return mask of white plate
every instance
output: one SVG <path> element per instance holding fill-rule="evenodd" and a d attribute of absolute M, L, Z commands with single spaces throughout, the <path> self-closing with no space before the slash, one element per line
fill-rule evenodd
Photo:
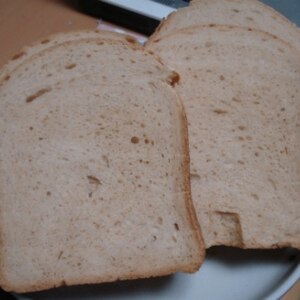
<path fill-rule="evenodd" d="M 67 287 L 20 296 L 19 299 L 42 300 L 115 300 L 153 299 L 176 300 L 182 299 L 221 300 L 231 300 L 240 299 L 244 300 L 271 299 L 278 299 L 287 292 L 290 287 L 300 278 L 300 252 L 292 249 L 276 250 L 241 250 L 232 248 L 220 247 L 215 247 L 208 250 L 207 256 L 205 262 L 199 271 L 194 274 L 177 274 L 166 277 L 111 283 L 88 286 Z"/>

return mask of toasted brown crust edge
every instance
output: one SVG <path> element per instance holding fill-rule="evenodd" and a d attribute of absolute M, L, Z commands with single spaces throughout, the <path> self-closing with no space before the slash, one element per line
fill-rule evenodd
<path fill-rule="evenodd" d="M 192 199 L 191 191 L 190 170 L 190 157 L 189 146 L 188 127 L 188 123 L 187 118 L 182 100 L 180 96 L 176 92 L 177 96 L 177 103 L 179 110 L 181 121 L 180 123 L 181 125 L 182 147 L 183 151 L 183 182 L 185 190 L 183 191 L 186 205 L 188 211 L 190 224 L 195 234 L 196 238 L 198 242 L 200 253 L 200 258 L 201 260 L 198 266 L 195 266 L 195 270 L 191 269 L 190 272 L 196 271 L 201 265 L 205 257 L 205 246 L 201 231 L 200 225 L 197 218 L 196 211 Z"/>
<path fill-rule="evenodd" d="M 183 195 L 188 213 L 189 217 L 190 225 L 193 230 L 198 243 L 199 249 L 199 254 L 200 262 L 196 263 L 193 268 L 189 268 L 181 271 L 191 273 L 195 272 L 199 269 L 205 258 L 206 249 L 204 241 L 201 230 L 200 223 L 198 220 L 191 193 L 190 168 L 190 160 L 189 141 L 188 126 L 188 122 L 183 102 L 181 97 L 174 88 L 178 82 L 173 83 L 167 82 L 168 86 L 172 89 L 176 99 L 177 105 L 180 121 L 180 132 L 182 139 L 182 145 L 181 145 L 183 157 L 183 171 L 182 169 L 183 177 L 183 184 L 184 188 Z M 167 65 L 157 54 L 146 48 L 145 47 L 144 51 L 150 54 L 163 66 L 168 69 L 172 70 L 172 67 Z M 178 80 L 180 83 L 180 74 L 175 71 L 179 78 Z"/>
<path fill-rule="evenodd" d="M 157 37 L 160 38 L 160 32 L 161 30 L 165 25 L 165 24 L 169 23 L 169 21 L 175 17 L 176 19 L 176 15 L 181 12 L 179 8 L 178 10 L 173 12 L 167 16 L 167 17 L 162 20 L 154 32 L 148 39 L 145 43 L 144 45 L 146 48 L 148 44 L 153 42 L 153 41 L 157 39 Z M 162 38 L 164 35 L 161 36 Z"/>

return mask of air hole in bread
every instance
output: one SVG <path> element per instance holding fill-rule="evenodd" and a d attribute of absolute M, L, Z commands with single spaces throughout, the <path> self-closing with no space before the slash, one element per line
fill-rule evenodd
<path fill-rule="evenodd" d="M 74 63 L 70 64 L 69 64 L 65 66 L 65 69 L 72 69 L 76 67 L 76 64 Z"/>
<path fill-rule="evenodd" d="M 87 178 L 90 184 L 100 185 L 101 183 L 101 181 L 96 177 L 92 175 L 88 175 Z"/>
<path fill-rule="evenodd" d="M 135 136 L 131 138 L 131 143 L 135 144 L 139 143 L 139 138 Z"/>
<path fill-rule="evenodd" d="M 179 225 L 176 223 L 174 223 L 174 226 L 176 230 L 177 231 L 181 230 L 179 229 Z"/>
<path fill-rule="evenodd" d="M 191 173 L 190 175 L 191 179 L 200 179 L 200 175 L 196 173 Z"/>
<path fill-rule="evenodd" d="M 63 251 L 60 251 L 59 255 L 58 256 L 58 260 L 61 259 L 62 255 L 63 255 Z"/>
<path fill-rule="evenodd" d="M 173 71 L 172 72 L 169 76 L 168 75 L 167 82 L 172 86 L 173 86 L 179 82 L 180 78 L 179 74 L 177 72 Z"/>
<path fill-rule="evenodd" d="M 51 91 L 51 88 L 45 88 L 41 89 L 35 93 L 31 95 L 26 98 L 26 102 L 28 103 L 32 102 L 32 101 L 50 91 Z"/>
<path fill-rule="evenodd" d="M 227 114 L 228 112 L 228 111 L 221 109 L 214 109 L 213 112 L 217 114 Z"/>

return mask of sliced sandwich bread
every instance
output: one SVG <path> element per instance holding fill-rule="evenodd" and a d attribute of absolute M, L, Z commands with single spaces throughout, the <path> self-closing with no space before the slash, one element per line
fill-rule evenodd
<path fill-rule="evenodd" d="M 188 150 L 186 120 L 183 107 L 172 85 L 178 80 L 178 76 L 167 68 L 155 57 L 122 36 L 106 33 L 83 33 L 77 38 L 68 35 L 50 39 L 52 45 L 28 49 L 26 57 L 15 58 L 11 67 L 4 67 L 1 74 L 0 95 L 0 191 L 1 237 L 0 286 L 7 291 L 25 292 L 41 290 L 64 285 L 107 282 L 117 280 L 166 275 L 177 271 L 192 272 L 197 270 L 204 258 L 204 247 L 190 195 Z"/>
<path fill-rule="evenodd" d="M 289 246 L 300 248 L 300 100 L 300 55 L 298 51 L 285 42 L 270 34 L 257 30 L 231 26 L 197 26 L 162 37 L 147 44 L 147 48 L 155 53 L 160 54 L 164 62 L 179 72 L 181 79 L 176 89 L 184 101 L 189 124 L 191 163 L 192 195 L 202 230 L 206 246 L 221 245 L 235 246 L 245 248 L 273 248 Z"/>

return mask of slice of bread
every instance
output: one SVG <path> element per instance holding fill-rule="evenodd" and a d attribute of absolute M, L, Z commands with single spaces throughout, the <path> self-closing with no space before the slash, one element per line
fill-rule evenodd
<path fill-rule="evenodd" d="M 92 283 L 165 275 L 178 271 L 193 272 L 197 270 L 204 258 L 204 247 L 190 196 L 189 173 L 189 160 L 186 121 L 183 107 L 172 86 L 178 78 L 156 58 L 122 36 L 106 33 L 94 35 L 83 33 L 81 38 L 58 37 L 58 41 L 47 47 L 28 49 L 29 56 L 13 66 L 13 70 L 7 75 L 7 67 L 2 70 L 0 90 L 0 185 L 1 241 L 0 286 L 7 291 L 25 292 L 34 291 L 65 285 Z"/>
<path fill-rule="evenodd" d="M 270 7 L 258 1 L 252 0 L 197 0 L 192 2 L 191 6 L 179 9 L 162 22 L 156 31 L 149 40 L 154 40 L 167 35 L 181 29 L 193 26 L 214 24 L 223 25 L 235 25 L 257 29 L 273 34 L 293 45 L 300 50 L 300 30 L 286 18 Z"/>
<path fill-rule="evenodd" d="M 245 248 L 272 248 L 289 246 L 300 248 L 300 95 L 300 53 L 288 44 L 272 35 L 260 31 L 230 26 L 199 26 L 175 33 L 148 44 L 148 49 L 161 55 L 163 61 L 180 73 L 181 79 L 177 89 L 184 101 L 189 123 L 191 162 L 192 195 L 202 230 L 206 246 L 219 245 L 235 246 Z"/>

